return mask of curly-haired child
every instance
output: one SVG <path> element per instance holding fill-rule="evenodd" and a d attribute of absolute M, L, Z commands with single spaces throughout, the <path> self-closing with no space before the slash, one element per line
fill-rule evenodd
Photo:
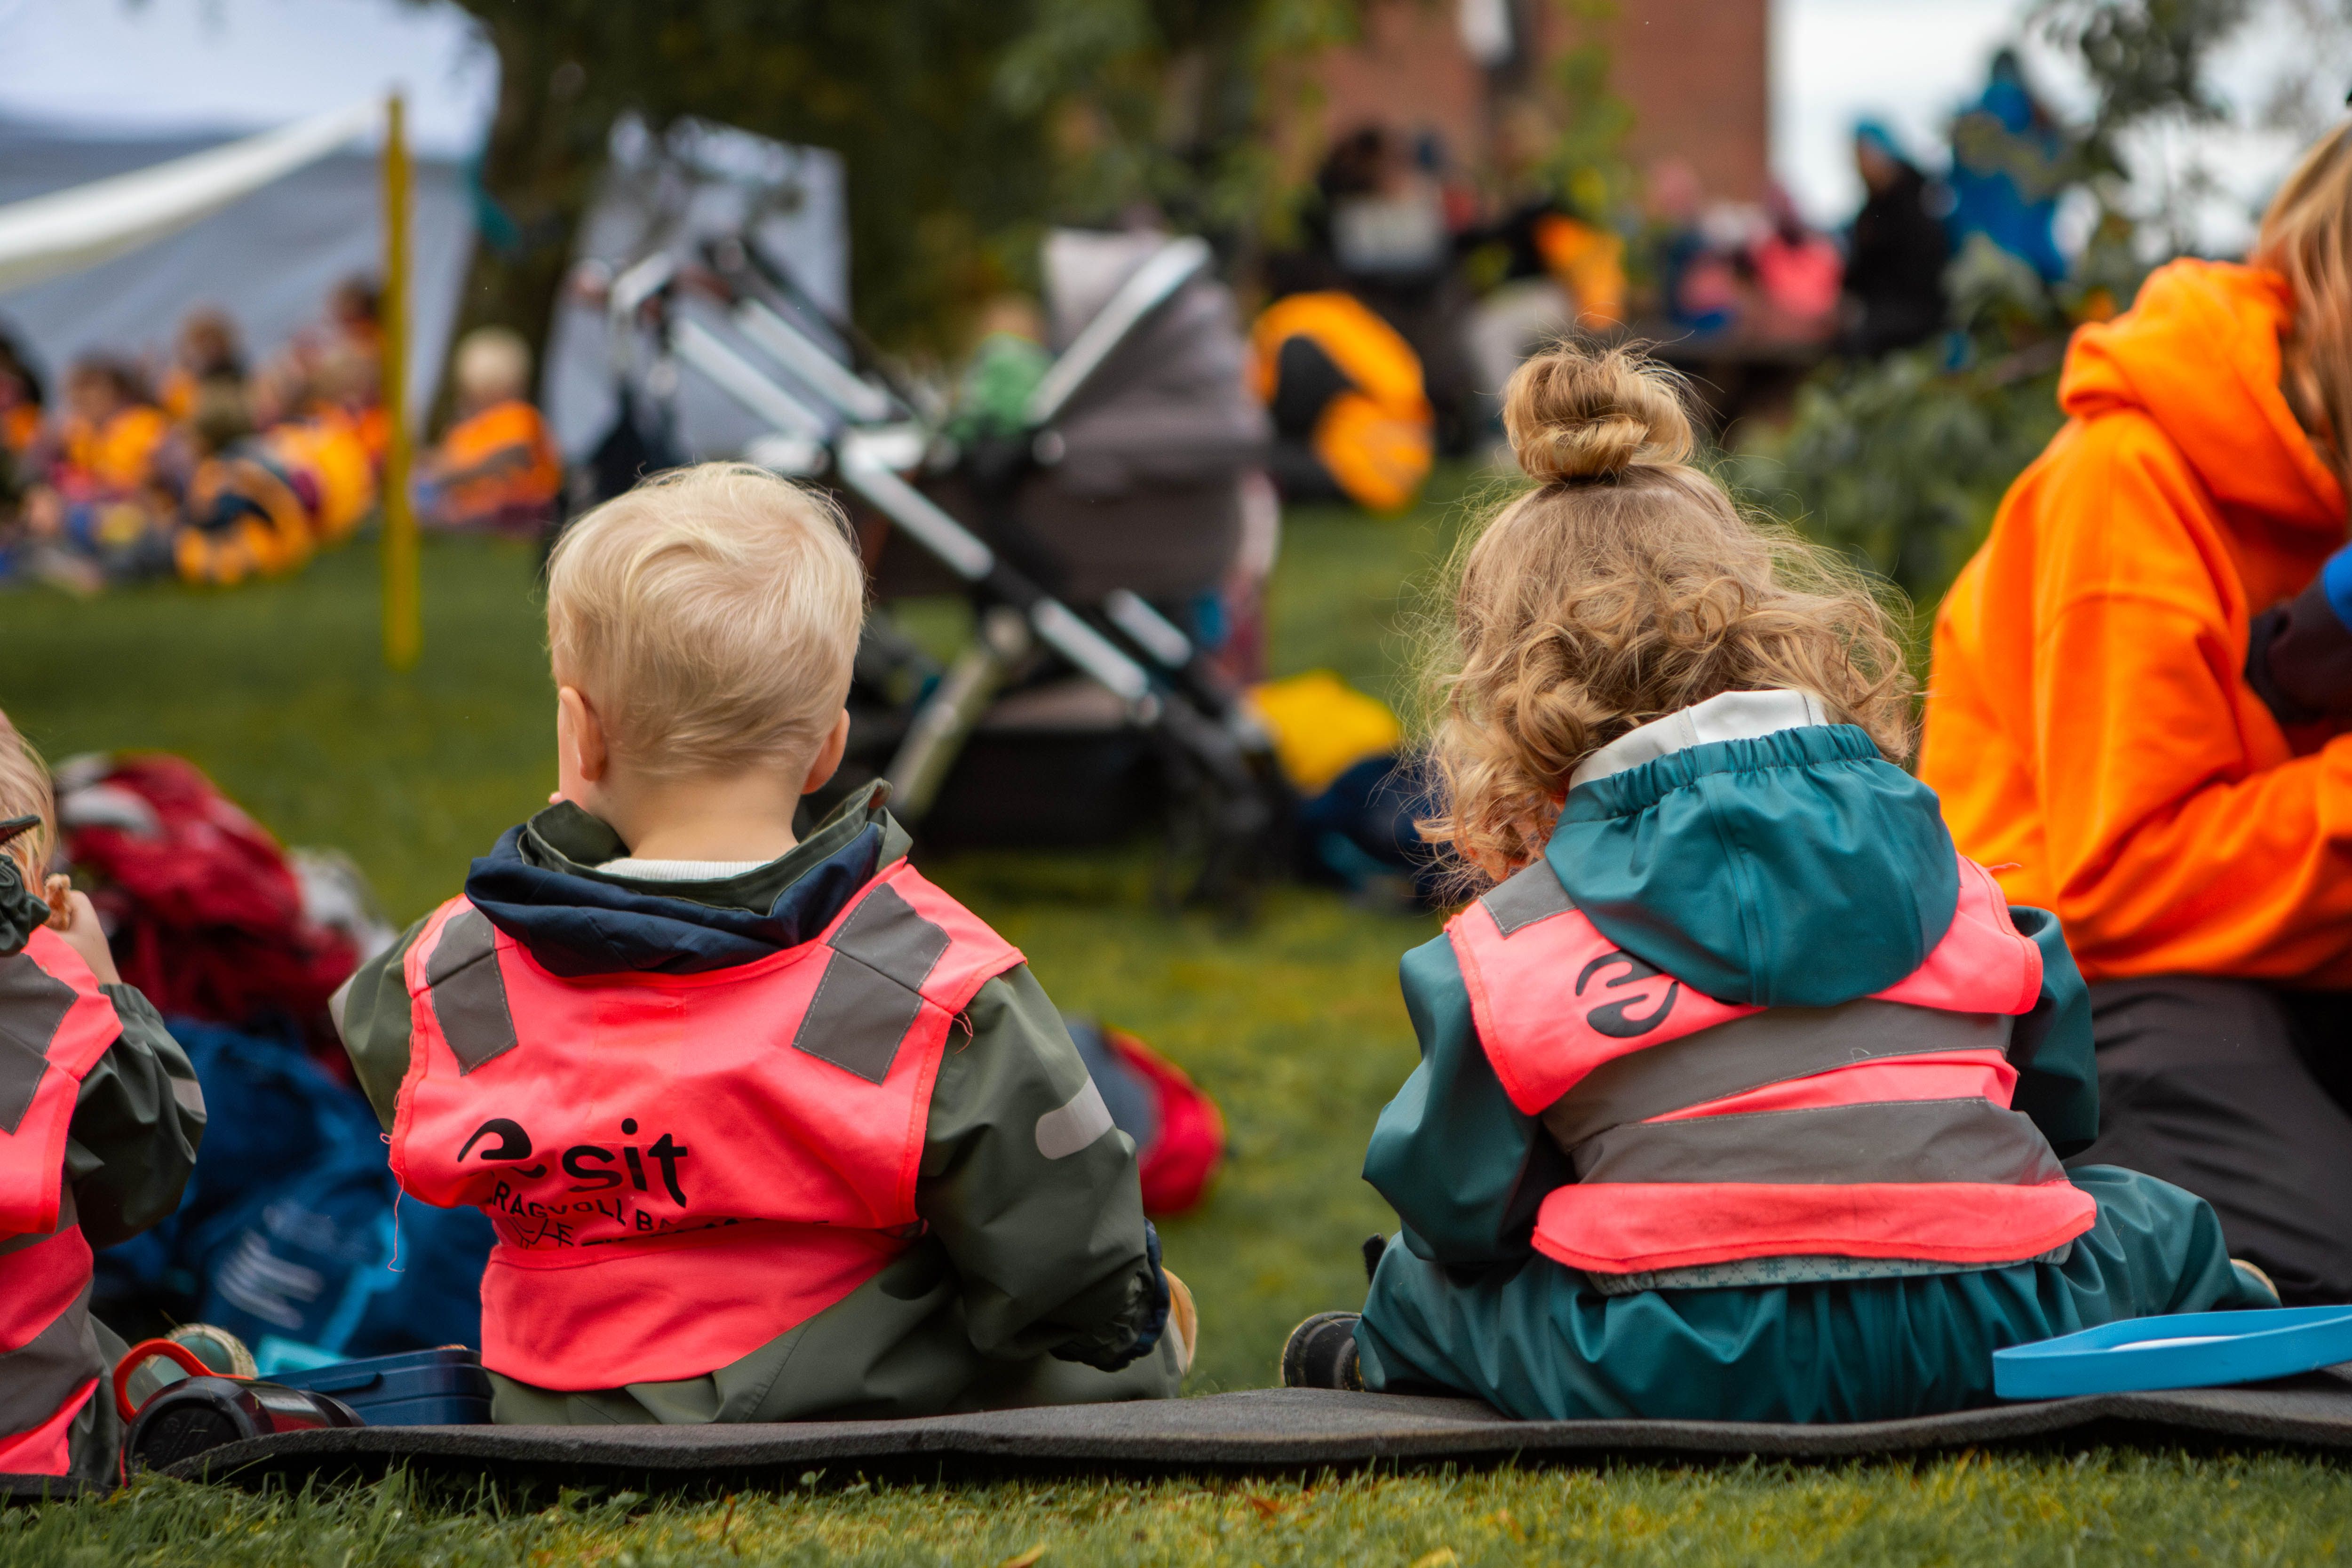
<path fill-rule="evenodd" d="M 1752 526 L 1690 457 L 1692 431 L 1672 375 L 1634 354 L 1561 346 L 1525 364 L 1507 392 L 1506 427 L 1533 489 L 1496 512 L 1465 546 L 1454 607 L 1454 644 L 1434 671 L 1436 816 L 1423 826 L 1486 889 L 1402 967 L 1423 1059 L 1377 1123 L 1364 1169 L 1404 1226 L 1379 1259 L 1364 1312 L 1310 1318 L 1285 1352 L 1293 1384 L 1466 1391 L 1517 1416 L 1856 1421 L 1956 1409 L 1991 1399 L 1991 1351 L 2125 1317 L 2275 1304 L 2258 1275 L 2230 1261 L 2213 1213 L 2189 1193 L 2120 1168 L 2061 1166 L 2098 1131 L 2086 992 L 2049 912 L 2007 906 L 1990 875 L 1956 852 L 1933 793 L 1897 766 L 1911 750 L 1911 688 L 1887 613 L 1850 575 L 1795 540 Z"/>

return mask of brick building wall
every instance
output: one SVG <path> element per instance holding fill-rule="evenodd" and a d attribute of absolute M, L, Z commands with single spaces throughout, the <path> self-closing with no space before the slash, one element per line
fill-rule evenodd
<path fill-rule="evenodd" d="M 1769 176 L 1769 0 L 1619 0 L 1618 15 L 1602 26 L 1612 51 L 1612 87 L 1635 113 L 1627 153 L 1638 169 L 1668 156 L 1689 161 L 1711 197 L 1747 201 L 1761 199 Z M 1313 68 L 1322 100 L 1285 140 L 1294 168 L 1309 171 L 1330 139 L 1370 121 L 1412 135 L 1434 131 L 1455 163 L 1475 172 L 1485 165 L 1494 81 L 1464 45 L 1454 0 L 1373 0 L 1359 44 L 1328 53 Z M 1551 61 L 1575 40 L 1577 25 L 1547 0 L 1517 0 L 1521 26 L 1531 24 L 1530 58 L 1522 69 L 1530 85 L 1549 96 Z"/>

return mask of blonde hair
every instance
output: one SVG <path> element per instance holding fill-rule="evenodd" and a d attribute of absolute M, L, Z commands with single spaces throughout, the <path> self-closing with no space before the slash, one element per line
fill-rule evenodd
<path fill-rule="evenodd" d="M 2306 153 L 2273 200 L 2262 221 L 2251 260 L 2286 278 L 2296 310 L 2292 341 L 2282 345 L 2284 390 L 2313 433 L 2323 457 L 2341 476 L 2352 433 L 2352 128 L 2332 132 Z"/>
<path fill-rule="evenodd" d="M 709 463 L 659 474 L 592 510 L 563 534 L 549 567 L 548 623 L 553 676 L 590 697 L 622 758 L 651 777 L 701 776 L 814 755 L 845 702 L 862 617 L 864 574 L 840 510 L 827 499 L 751 465 Z"/>
<path fill-rule="evenodd" d="M 49 773 L 36 749 L 14 727 L 5 714 L 0 714 L 0 821 L 31 815 L 39 818 L 39 826 L 19 835 L 5 845 L 5 852 L 16 862 L 27 888 L 39 897 L 56 832 L 54 793 Z"/>
<path fill-rule="evenodd" d="M 528 392 L 532 366 L 529 345 L 520 334 L 506 327 L 488 326 L 470 331 L 460 339 L 456 351 L 454 376 L 457 386 L 467 397 L 486 401 L 522 397 Z"/>
<path fill-rule="evenodd" d="M 1520 467 L 1538 487 L 1503 506 L 1466 538 L 1454 558 L 1453 615 L 1425 665 L 1425 689 L 1436 725 L 1430 762 L 1439 810 L 1419 825 L 1424 839 L 1449 846 L 1465 884 L 1500 878 L 1542 851 L 1576 765 L 1631 729 L 1728 690 L 1790 689 L 1813 692 L 1836 721 L 1862 725 L 1891 760 L 1909 753 L 1911 682 L 1889 614 L 1850 567 L 1792 536 L 1746 521 L 1717 480 L 1687 462 L 1695 443 L 1677 377 L 1633 351 L 1597 353 L 1564 342 L 1522 364 L 1505 390 L 1505 426 Z"/>

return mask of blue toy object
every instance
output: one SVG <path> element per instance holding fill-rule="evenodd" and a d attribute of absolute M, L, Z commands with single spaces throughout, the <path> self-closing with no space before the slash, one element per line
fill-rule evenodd
<path fill-rule="evenodd" d="M 446 1347 L 330 1364 L 301 1372 L 284 1373 L 271 1380 L 285 1386 L 331 1395 L 351 1408 L 367 1426 L 489 1424 L 492 1388 L 478 1352 L 462 1347 Z"/>
<path fill-rule="evenodd" d="M 2281 1378 L 2352 1361 L 2352 1305 L 2185 1314 L 2121 1321 L 2042 1342 L 1998 1351 L 1993 1355 L 1995 1393 L 2005 1399 L 2033 1399 L 2222 1385 Z"/>

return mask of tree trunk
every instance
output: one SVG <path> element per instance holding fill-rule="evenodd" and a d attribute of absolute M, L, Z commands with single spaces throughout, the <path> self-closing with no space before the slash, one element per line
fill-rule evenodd
<path fill-rule="evenodd" d="M 605 95 L 588 92 L 587 72 L 574 57 L 567 29 L 534 24 L 524 9 L 495 13 L 484 22 L 500 65 L 499 96 L 478 173 L 487 202 L 478 213 L 478 237 L 457 316 L 457 334 L 485 325 L 507 326 L 523 336 L 541 369 L 556 300 L 571 261 L 575 237 L 604 163 L 613 113 Z M 446 420 L 454 399 L 446 366 L 434 414 L 437 424 Z"/>

